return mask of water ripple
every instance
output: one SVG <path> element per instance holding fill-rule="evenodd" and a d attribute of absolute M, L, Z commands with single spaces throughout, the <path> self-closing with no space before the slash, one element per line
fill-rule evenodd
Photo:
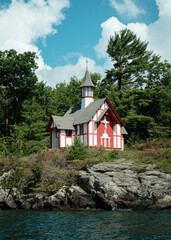
<path fill-rule="evenodd" d="M 46 240 L 67 239 L 100 240 L 98 239 L 107 240 L 113 239 L 126 240 L 171 240 L 171 232 L 170 228 L 171 224 L 171 214 L 162 213 L 138 212 L 140 213 L 126 212 L 91 211 L 68 211 L 64 212 L 52 211 L 28 211 L 24 210 L 14 211 L 6 211 L 0 210 L 0 240 L 16 240 Z"/>

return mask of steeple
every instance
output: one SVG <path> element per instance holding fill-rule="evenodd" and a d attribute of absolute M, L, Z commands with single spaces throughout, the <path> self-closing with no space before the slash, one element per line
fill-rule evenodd
<path fill-rule="evenodd" d="M 88 62 L 86 59 L 86 70 L 85 75 L 83 81 L 83 82 L 80 87 L 91 87 L 95 88 L 94 84 L 92 82 L 88 69 Z"/>
<path fill-rule="evenodd" d="M 93 90 L 95 87 L 93 83 L 92 82 L 88 69 L 88 61 L 86 61 L 86 70 L 85 75 L 83 81 L 83 82 L 80 87 L 82 88 L 82 93 L 81 108 L 85 108 L 92 102 L 94 102 Z"/>

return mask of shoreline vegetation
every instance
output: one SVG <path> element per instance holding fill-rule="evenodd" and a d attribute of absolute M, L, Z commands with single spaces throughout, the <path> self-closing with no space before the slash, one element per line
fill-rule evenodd
<path fill-rule="evenodd" d="M 132 149 L 125 148 L 125 151 L 111 150 L 106 150 L 102 146 L 98 147 L 86 148 L 79 140 L 71 147 L 64 149 L 51 149 L 45 148 L 37 153 L 24 157 L 16 155 L 17 156 L 6 157 L 0 154 L 0 176 L 2 176 L 4 172 L 14 171 L 8 179 L 1 180 L 1 186 L 8 188 L 12 188 L 14 187 L 25 192 L 32 192 L 40 191 L 50 193 L 56 192 L 60 186 L 70 186 L 76 181 L 76 177 L 79 171 L 86 166 L 106 162 L 111 162 L 116 163 L 120 162 L 133 164 L 132 171 L 139 172 L 146 172 L 149 166 L 153 165 L 154 170 L 156 170 L 171 174 L 171 141 L 157 140 L 148 141 L 145 143 L 137 144 L 133 145 Z"/>
<path fill-rule="evenodd" d="M 85 183 L 84 177 L 85 171 L 86 173 L 92 172 L 91 168 L 105 164 L 103 169 L 96 171 L 104 174 L 100 178 L 106 178 L 106 171 L 111 171 L 105 167 L 109 164 L 115 178 L 121 179 L 119 173 L 125 175 L 119 186 L 126 184 L 129 180 L 129 175 L 135 175 L 135 179 L 142 178 L 157 177 L 155 184 L 162 185 L 160 178 L 168 177 L 169 185 L 171 177 L 169 178 L 171 171 L 171 160 L 170 141 L 158 140 L 149 141 L 145 143 L 135 144 L 132 149 L 126 149 L 125 151 L 111 150 L 106 150 L 102 147 L 87 148 L 77 139 L 76 143 L 71 147 L 62 150 L 45 148 L 45 149 L 27 157 L 17 156 L 8 157 L 0 156 L 0 187 L 4 194 L 8 195 L 12 194 L 12 197 L 17 196 L 18 201 L 21 208 L 32 208 L 30 204 L 20 203 L 25 200 L 32 201 L 32 207 L 36 201 L 35 209 L 40 208 L 73 209 L 99 209 L 113 210 L 111 206 L 115 209 L 141 209 L 138 202 L 137 207 L 135 197 L 131 196 L 135 201 L 135 207 L 129 203 L 127 207 L 125 203 L 120 207 L 118 202 L 116 207 L 111 203 L 110 194 L 106 201 L 103 196 L 98 196 L 102 190 L 96 191 L 96 199 L 92 199 L 93 194 L 92 189 L 85 189 L 89 182 Z M 166 198 L 166 210 L 168 208 L 168 200 L 171 206 L 171 199 Z M 147 206 L 142 206 L 142 209 L 148 209 L 152 202 L 148 202 Z M 0 208 L 9 209 L 7 205 L 3 205 L 1 200 Z M 54 205 L 49 202 L 54 201 L 58 197 L 58 204 Z M 91 178 L 97 174 L 94 169 L 95 173 L 87 178 Z M 40 205 L 36 202 L 46 201 Z M 84 172 L 83 176 L 80 177 L 80 172 Z M 14 204 L 14 209 L 19 207 Z M 158 209 L 165 209 L 160 206 Z M 144 177 L 140 176 L 145 173 Z M 159 199 L 166 195 L 160 196 Z M 97 181 L 98 176 L 95 177 Z M 161 191 L 167 191 L 162 189 Z M 127 200 L 121 200 L 121 202 Z M 104 183 L 99 183 L 103 185 Z"/>

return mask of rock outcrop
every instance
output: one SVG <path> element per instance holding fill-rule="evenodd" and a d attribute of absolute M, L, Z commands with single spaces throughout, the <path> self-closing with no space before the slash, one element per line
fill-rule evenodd
<path fill-rule="evenodd" d="M 81 171 L 78 177 L 78 182 L 79 186 L 83 188 L 87 193 L 91 194 L 96 203 L 96 207 L 107 209 L 156 209 L 171 208 L 171 175 L 152 170 L 141 173 L 131 170 L 134 166 L 131 164 L 117 164 L 106 162 L 107 163 L 102 163 L 91 166 L 88 166 Z"/>
<path fill-rule="evenodd" d="M 73 186 L 69 188 L 63 187 L 52 195 L 48 196 L 40 193 L 27 195 L 23 197 L 22 195 L 18 193 L 16 189 L 4 189 L 0 188 L 0 208 L 5 209 L 15 209 L 19 208 L 24 209 L 40 209 L 44 208 L 64 210 L 65 209 L 103 209 L 107 210 L 122 209 L 132 210 L 143 209 L 171 209 L 171 175 L 153 170 L 149 167 L 146 172 L 141 172 L 133 171 L 133 163 L 121 164 L 116 164 L 107 162 L 85 167 L 81 172 L 80 170 L 77 181 L 78 186 Z"/>

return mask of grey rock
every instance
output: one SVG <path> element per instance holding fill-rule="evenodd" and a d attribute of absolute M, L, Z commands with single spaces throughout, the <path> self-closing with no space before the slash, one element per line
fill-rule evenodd
<path fill-rule="evenodd" d="M 91 208 L 95 209 L 95 203 L 92 198 L 90 194 L 86 193 L 83 189 L 77 186 L 73 186 L 70 188 L 69 189 L 67 193 L 68 195 L 68 202 L 71 207 L 71 208 L 78 209 L 93 209 Z"/>
<path fill-rule="evenodd" d="M 55 193 L 55 194 L 48 197 L 47 197 L 45 206 L 52 209 L 54 208 L 59 209 L 64 209 L 68 207 L 68 202 L 67 195 L 65 187 L 61 188 Z"/>
<path fill-rule="evenodd" d="M 171 175 L 152 170 L 154 166 L 149 166 L 149 171 L 142 173 L 138 173 L 131 170 L 133 163 L 118 163 L 120 164 L 106 162 L 90 166 L 85 167 L 80 173 L 78 177 L 78 185 L 84 189 L 87 193 L 91 194 L 93 198 L 96 202 L 97 207 L 105 209 L 122 208 L 130 209 L 155 208 L 153 207 L 160 209 L 165 208 L 169 208 L 171 205 L 169 198 L 171 191 Z"/>
<path fill-rule="evenodd" d="M 4 189 L 0 188 L 0 208 L 7 209 L 16 209 L 17 207 L 17 203 L 16 205 L 15 200 L 16 192 L 15 194 L 14 190 Z"/>
<path fill-rule="evenodd" d="M 7 208 L 12 209 L 16 209 L 17 207 L 17 205 L 12 195 L 10 193 L 5 200 L 5 205 L 6 203 Z"/>

